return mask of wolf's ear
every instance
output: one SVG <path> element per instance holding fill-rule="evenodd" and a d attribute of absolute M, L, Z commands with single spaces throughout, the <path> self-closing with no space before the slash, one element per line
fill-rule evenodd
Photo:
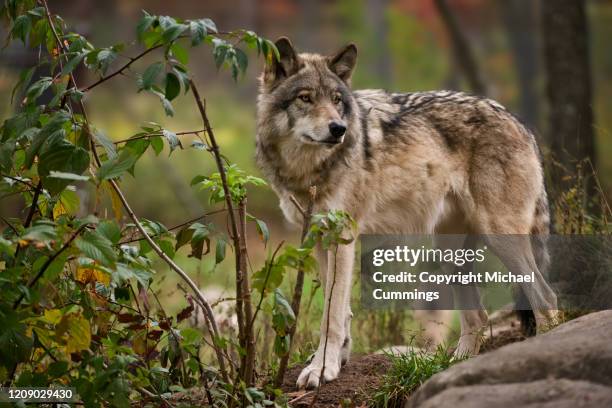
<path fill-rule="evenodd" d="M 357 57 L 357 49 L 354 43 L 349 44 L 332 57 L 329 57 L 328 65 L 331 71 L 333 72 L 345 82 L 349 81 L 356 63 Z"/>
<path fill-rule="evenodd" d="M 297 54 L 290 41 L 287 37 L 280 37 L 275 43 L 279 53 L 279 61 L 273 56 L 271 60 L 271 63 L 267 64 L 264 75 L 265 82 L 271 82 L 289 77 L 299 70 L 299 62 Z"/>

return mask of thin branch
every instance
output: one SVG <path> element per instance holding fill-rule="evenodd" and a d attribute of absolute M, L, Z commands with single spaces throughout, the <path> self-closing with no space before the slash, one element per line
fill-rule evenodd
<path fill-rule="evenodd" d="M 245 322 L 243 314 L 243 302 L 242 283 L 243 275 L 247 273 L 246 268 L 242 269 L 243 264 L 241 260 L 242 253 L 239 249 L 241 245 L 238 229 L 238 224 L 234 210 L 234 206 L 226 175 L 225 169 L 223 162 L 215 136 L 206 112 L 205 103 L 201 97 L 194 81 L 190 78 L 190 84 L 192 92 L 200 113 L 211 146 L 211 150 L 213 154 L 220 177 L 229 218 L 229 226 L 231 233 L 231 237 L 235 250 L 236 280 L 237 314 L 239 330 L 239 337 L 240 343 L 244 348 L 244 334 Z"/>
<path fill-rule="evenodd" d="M 114 144 L 118 144 L 130 142 L 130 141 L 154 137 L 163 136 L 163 133 L 159 132 L 151 132 L 153 133 L 149 133 L 117 141 L 113 142 Z M 178 136 L 181 135 L 200 135 L 198 134 L 203 133 L 206 131 L 203 129 L 201 130 L 177 132 L 174 134 Z"/>
<path fill-rule="evenodd" d="M 139 54 L 134 57 L 127 57 L 131 59 L 125 64 L 117 70 L 105 76 L 103 76 L 98 80 L 80 90 L 82 92 L 87 92 L 91 90 L 99 85 L 120 74 L 131 66 L 132 64 L 151 52 L 162 47 L 165 44 L 158 44 L 146 49 Z"/>
<path fill-rule="evenodd" d="M 0 215 L 0 219 L 17 235 L 19 235 L 19 233 L 15 227 L 3 216 Z"/>
<path fill-rule="evenodd" d="M 257 315 L 261 309 L 263 303 L 265 291 L 269 278 L 274 261 L 279 251 L 284 244 L 284 241 L 281 242 L 277 247 L 273 253 L 267 268 L 266 273 L 262 287 L 262 292 L 257 306 L 252 319 L 249 326 L 251 329 L 253 326 Z"/>
<path fill-rule="evenodd" d="M 27 186 L 31 189 L 33 190 L 37 187 L 33 185 L 33 184 L 18 177 L 14 177 L 9 175 L 2 175 L 2 177 L 7 178 L 14 181 L 21 183 Z"/>
<path fill-rule="evenodd" d="M 231 233 L 237 249 L 239 244 L 238 239 L 238 230 L 236 218 L 234 212 L 234 207 L 227 180 L 225 169 L 218 145 L 208 118 L 205 107 L 205 102 L 200 96 L 199 92 L 193 80 L 190 78 L 190 85 L 204 124 L 204 127 L 211 143 L 211 149 L 214 156 L 221 180 L 227 208 L 229 212 Z"/>
<path fill-rule="evenodd" d="M 289 336 L 290 342 L 288 352 L 282 356 L 279 364 L 279 368 L 274 383 L 276 387 L 280 387 L 284 380 L 284 376 L 288 365 L 291 348 L 294 343 L 294 338 L 297 327 L 298 318 L 300 313 L 301 301 L 305 275 L 304 267 L 301 263 L 298 268 L 296 280 L 293 293 L 292 304 L 291 306 L 295 316 L 295 321 L 289 329 Z M 289 197 L 299 210 L 303 211 L 303 218 L 301 240 L 302 246 L 309 230 L 317 191 L 316 186 L 312 186 L 309 190 L 309 201 L 305 212 L 299 203 L 293 196 Z"/>
<path fill-rule="evenodd" d="M 35 212 L 38 207 L 38 201 L 40 194 L 42 190 L 42 181 L 39 181 L 35 189 L 30 208 L 29 212 L 24 223 L 24 227 L 27 228 L 29 227 L 32 221 Z"/>
<path fill-rule="evenodd" d="M 215 214 L 221 213 L 227 211 L 224 209 L 217 210 L 211 211 L 199 216 L 172 227 L 168 228 L 168 231 L 172 231 L 193 223 Z M 118 242 L 116 245 L 121 245 L 134 242 L 140 241 L 146 238 L 141 236 L 136 238 L 132 238 L 128 240 Z"/>
<path fill-rule="evenodd" d="M 256 355 L 253 327 L 254 320 L 253 315 L 251 297 L 251 291 L 247 268 L 248 255 L 247 251 L 246 218 L 246 197 L 240 201 L 238 210 L 239 220 L 239 246 L 235 251 L 240 254 L 239 259 L 240 264 L 237 264 L 237 273 L 239 270 L 242 280 L 242 291 L 244 312 L 245 332 L 244 336 L 246 349 L 245 358 L 245 364 L 243 368 L 243 379 L 247 386 L 252 386 L 255 366 L 255 353 Z"/>
<path fill-rule="evenodd" d="M 290 200 L 301 214 L 303 218 L 306 218 L 307 214 L 306 212 L 297 200 L 293 195 L 290 195 L 289 198 Z"/>

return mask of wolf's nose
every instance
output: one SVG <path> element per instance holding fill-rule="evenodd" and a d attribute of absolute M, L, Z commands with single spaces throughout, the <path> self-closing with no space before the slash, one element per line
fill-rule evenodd
<path fill-rule="evenodd" d="M 335 138 L 339 138 L 343 136 L 346 130 L 346 126 L 344 124 L 337 122 L 334 121 L 329 124 L 329 130 L 331 135 Z"/>

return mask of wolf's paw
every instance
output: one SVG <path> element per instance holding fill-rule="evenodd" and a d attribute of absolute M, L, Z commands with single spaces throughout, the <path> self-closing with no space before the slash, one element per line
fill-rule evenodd
<path fill-rule="evenodd" d="M 297 383 L 298 389 L 310 389 L 318 387 L 320 382 L 320 377 L 322 369 L 322 362 L 315 357 L 313 362 L 303 369 L 298 378 Z M 338 377 L 340 370 L 340 360 L 336 358 L 329 358 L 328 356 L 323 373 L 323 383 L 330 382 Z"/>

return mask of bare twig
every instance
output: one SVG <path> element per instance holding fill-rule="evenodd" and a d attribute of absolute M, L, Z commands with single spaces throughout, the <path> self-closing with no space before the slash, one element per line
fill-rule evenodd
<path fill-rule="evenodd" d="M 81 89 L 81 92 L 87 92 L 91 90 L 99 85 L 120 74 L 127 69 L 134 63 L 149 53 L 157 49 L 161 48 L 164 44 L 158 44 L 146 49 L 134 57 L 129 57 L 129 61 L 117 70 L 107 75 L 102 77 L 98 80 L 91 84 Z"/>
<path fill-rule="evenodd" d="M 168 228 L 169 231 L 172 231 L 188 225 L 212 215 L 227 211 L 224 209 L 217 210 L 211 211 L 199 216 L 184 222 Z M 140 235 L 139 237 L 133 238 L 126 240 L 118 242 L 116 245 L 120 245 L 140 241 L 146 239 Z"/>
<path fill-rule="evenodd" d="M 226 205 L 228 212 L 230 233 L 235 251 L 236 281 L 236 306 L 239 334 L 239 342 L 241 347 L 245 347 L 247 337 L 245 332 L 246 324 L 244 313 L 244 302 L 245 296 L 250 295 L 243 293 L 245 276 L 247 272 L 246 267 L 246 259 L 243 263 L 242 258 L 247 256 L 240 249 L 245 240 L 240 237 L 238 229 L 238 223 L 234 210 L 234 206 L 226 175 L 226 172 L 216 139 L 205 108 L 205 101 L 201 97 L 194 81 L 190 78 L 190 86 L 200 113 L 203 123 L 211 145 L 211 151 L 214 157 L 221 181 Z"/>
<path fill-rule="evenodd" d="M 289 198 L 290 200 L 295 206 L 302 216 L 304 218 L 306 218 L 307 214 L 306 212 L 301 205 L 293 195 L 290 195 Z"/>
<path fill-rule="evenodd" d="M 253 327 L 255 319 L 256 319 L 257 315 L 261 309 L 263 303 L 265 291 L 268 283 L 274 261 L 279 251 L 285 242 L 282 240 L 275 250 L 272 255 L 266 271 L 266 275 L 262 287 L 262 292 L 257 306 L 252 319 L 250 323 L 250 327 Z"/>
<path fill-rule="evenodd" d="M 242 277 L 242 291 L 244 311 L 245 333 L 245 344 L 246 348 L 245 359 L 245 363 L 243 371 L 243 379 L 248 386 L 252 386 L 253 382 L 255 363 L 255 342 L 253 330 L 254 318 L 252 308 L 250 283 L 247 272 L 247 265 L 248 257 L 247 253 L 246 228 L 246 197 L 240 201 L 238 210 L 239 220 L 239 246 L 235 251 L 240 253 L 238 269 L 241 273 Z"/>
<path fill-rule="evenodd" d="M 145 134 L 113 142 L 114 144 L 118 144 L 125 143 L 136 140 L 163 136 L 163 133 L 159 132 L 154 132 Z M 196 130 L 192 131 L 185 131 L 173 133 L 178 136 L 181 135 L 198 135 L 205 132 L 205 130 Z"/>
<path fill-rule="evenodd" d="M 38 201 L 40 194 L 42 190 L 42 181 L 39 181 L 35 189 L 30 208 L 28 214 L 24 223 L 24 227 L 27 228 L 29 227 L 32 221 L 35 212 L 38 207 Z"/>

